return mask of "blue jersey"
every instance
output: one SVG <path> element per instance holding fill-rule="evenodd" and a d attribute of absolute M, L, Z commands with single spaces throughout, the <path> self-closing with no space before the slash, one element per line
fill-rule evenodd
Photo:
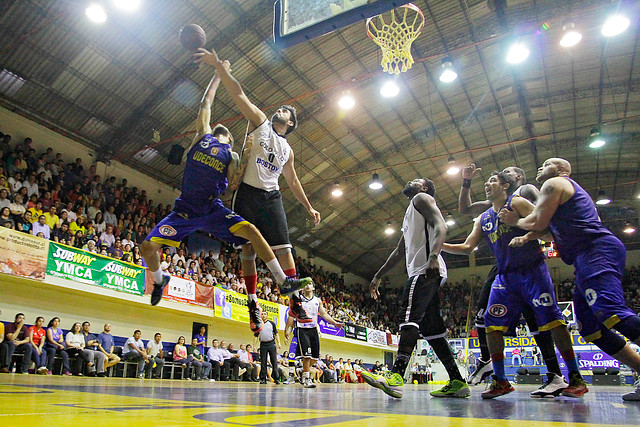
<path fill-rule="evenodd" d="M 228 186 L 227 171 L 232 158 L 231 145 L 219 141 L 210 134 L 206 134 L 188 151 L 183 178 L 181 195 L 176 200 L 174 209 L 177 213 L 189 216 L 201 216 L 209 214 L 213 207 L 213 203 Z"/>
<path fill-rule="evenodd" d="M 524 236 L 528 232 L 519 228 L 509 226 L 501 222 L 496 211 L 491 207 L 482 214 L 480 220 L 481 228 L 490 247 L 497 260 L 498 273 L 502 274 L 520 269 L 534 266 L 544 261 L 544 257 L 541 249 L 537 241 L 531 241 L 520 247 L 513 248 L 508 246 L 511 240 L 515 237 Z M 507 198 L 505 207 L 510 208 L 512 199 L 519 196 L 512 195 Z"/>
<path fill-rule="evenodd" d="M 577 255 L 589 249 L 592 241 L 598 238 L 612 234 L 601 222 L 595 205 L 590 196 L 586 191 L 570 178 L 564 177 L 573 184 L 575 193 L 568 201 L 558 207 L 550 222 L 549 226 L 554 236 L 558 251 L 563 261 L 568 264 L 573 264 Z"/>

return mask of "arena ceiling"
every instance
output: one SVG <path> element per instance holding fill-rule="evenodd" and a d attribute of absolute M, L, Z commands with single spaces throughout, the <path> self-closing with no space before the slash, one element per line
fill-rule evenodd
<path fill-rule="evenodd" d="M 483 170 L 472 186 L 473 199 L 484 198 L 483 183 L 490 171 L 517 164 L 533 178 L 536 169 L 547 157 L 562 156 L 574 164 L 574 177 L 595 196 L 603 189 L 613 202 L 601 210 L 602 217 L 618 235 L 627 220 L 637 225 L 640 188 L 640 62 L 638 48 L 640 10 L 636 1 L 621 4 L 633 24 L 622 34 L 608 39 L 599 34 L 605 15 L 620 2 L 561 0 L 507 0 L 504 14 L 496 13 L 496 0 L 417 0 L 426 17 L 426 28 L 413 45 L 414 67 L 397 78 L 401 94 L 388 100 L 378 94 L 384 75 L 380 66 L 380 50 L 366 35 L 363 22 L 281 51 L 272 42 L 273 3 L 263 0 L 145 0 L 136 14 L 110 13 L 107 22 L 98 26 L 86 20 L 84 1 L 8 0 L 0 2 L 0 98 L 1 104 L 86 144 L 103 160 L 116 159 L 179 188 L 183 170 L 166 162 L 172 143 L 189 144 L 199 99 L 212 74 L 210 69 L 195 67 L 178 42 L 177 33 L 186 23 L 198 23 L 208 34 L 207 44 L 232 63 L 234 73 L 250 98 L 269 115 L 277 105 L 288 101 L 298 108 L 300 128 L 288 138 L 296 156 L 296 170 L 310 200 L 325 218 L 322 224 L 314 229 L 282 179 L 284 200 L 294 244 L 361 276 L 370 278 L 395 246 L 399 235 L 386 236 L 383 231 L 388 221 L 398 230 L 407 204 L 400 191 L 409 179 L 428 176 L 436 182 L 438 204 L 445 214 L 450 212 L 458 223 L 450 228 L 450 238 L 462 237 L 470 230 L 471 220 L 456 211 L 460 177 L 446 175 L 451 155 L 459 165 L 475 161 Z M 213 119 L 227 124 L 240 141 L 247 125 L 222 89 L 215 102 Z M 505 49 L 513 34 L 521 35 L 532 53 L 524 63 L 514 66 L 505 63 Z M 559 46 L 562 25 L 568 17 L 580 28 L 584 39 L 571 49 Z M 459 77 L 447 85 L 438 80 L 442 58 L 450 55 Z M 599 151 L 587 147 L 591 129 L 598 124 L 608 142 Z M 357 99 L 352 111 L 340 111 L 336 102 L 345 89 Z M 149 161 L 133 156 L 152 143 L 160 155 Z M 378 173 L 385 187 L 376 191 L 367 188 L 373 173 Z M 329 195 L 336 182 L 345 193 L 340 199 Z M 161 143 L 150 142 L 153 129 L 160 130 Z"/>

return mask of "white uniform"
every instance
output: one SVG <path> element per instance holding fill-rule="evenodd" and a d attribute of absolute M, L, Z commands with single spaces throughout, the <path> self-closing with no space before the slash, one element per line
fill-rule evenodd
<path fill-rule="evenodd" d="M 406 211 L 402 227 L 402 232 L 404 237 L 405 245 L 406 266 L 409 278 L 425 274 L 427 270 L 428 253 L 430 245 L 435 237 L 434 228 L 427 225 L 424 217 L 415 207 L 412 199 Z M 441 255 L 438 258 L 440 274 L 442 279 L 441 284 L 445 282 L 447 278 L 447 270 L 446 265 Z"/>
<path fill-rule="evenodd" d="M 301 323 L 297 322 L 297 327 L 305 329 L 317 328 L 318 324 L 318 315 L 319 309 L 321 302 L 319 298 L 314 295 L 311 299 L 307 299 L 302 293 L 300 296 L 302 302 L 302 306 L 308 315 L 312 320 L 312 322 L 305 323 Z"/>
<path fill-rule="evenodd" d="M 244 177 L 243 182 L 253 187 L 267 191 L 279 190 L 278 180 L 282 172 L 283 167 L 289 159 L 291 152 L 291 148 L 285 137 L 279 135 L 273 130 L 271 121 L 267 119 L 251 133 L 254 135 L 254 141 Z"/>

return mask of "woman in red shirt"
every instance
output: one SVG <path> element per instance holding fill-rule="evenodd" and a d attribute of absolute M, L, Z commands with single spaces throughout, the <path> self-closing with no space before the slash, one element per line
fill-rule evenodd
<path fill-rule="evenodd" d="M 37 371 L 36 369 L 36 374 L 47 375 L 47 353 L 44 348 L 45 340 L 46 342 L 45 335 L 46 333 L 43 327 L 44 321 L 43 317 L 39 316 L 36 320 L 35 324 L 28 329 L 28 333 L 31 345 L 33 346 L 32 358 L 36 365 Z"/>

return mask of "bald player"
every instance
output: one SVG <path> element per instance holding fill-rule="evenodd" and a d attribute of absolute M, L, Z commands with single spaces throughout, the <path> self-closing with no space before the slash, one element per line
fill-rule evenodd
<path fill-rule="evenodd" d="M 604 351 L 635 371 L 640 373 L 640 356 L 618 335 L 610 329 L 615 329 L 634 343 L 640 344 L 640 317 L 626 306 L 621 282 L 624 272 L 626 253 L 623 243 L 604 227 L 598 215 L 596 207 L 588 193 L 571 178 L 571 165 L 567 160 L 559 158 L 549 158 L 539 167 L 536 181 L 543 183 L 539 200 L 531 214 L 523 218 L 508 209 L 500 211 L 500 218 L 504 223 L 531 231 L 540 231 L 549 228 L 554 235 L 559 254 L 564 262 L 574 266 L 576 278 L 574 293 L 574 304 L 580 332 L 585 341 L 592 342 Z M 624 401 L 640 401 L 640 381 L 636 381 L 636 391 L 622 396 Z"/>

